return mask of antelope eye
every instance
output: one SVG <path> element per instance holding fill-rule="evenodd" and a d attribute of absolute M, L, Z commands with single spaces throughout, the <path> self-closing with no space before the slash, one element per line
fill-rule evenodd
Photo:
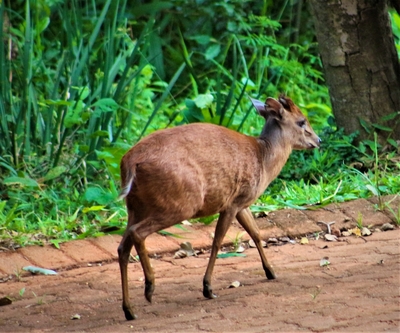
<path fill-rule="evenodd" d="M 297 123 L 301 128 L 305 128 L 306 126 L 306 121 L 304 120 L 302 120 Z"/>

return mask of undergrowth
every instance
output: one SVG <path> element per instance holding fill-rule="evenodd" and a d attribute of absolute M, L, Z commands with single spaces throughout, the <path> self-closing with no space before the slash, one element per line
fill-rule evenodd
<path fill-rule="evenodd" d="M 400 192 L 398 146 L 392 139 L 390 147 L 379 146 L 374 138 L 355 147 L 353 135 L 346 135 L 335 126 L 330 105 L 328 90 L 324 83 L 321 64 L 306 7 L 293 9 L 302 5 L 286 1 L 283 5 L 266 1 L 203 1 L 201 6 L 197 3 L 178 0 L 145 4 L 122 0 L 22 1 L 2 1 L 0 8 L 1 42 L 0 64 L 0 245 L 8 247 L 52 243 L 56 246 L 65 241 L 110 233 L 121 233 L 126 223 L 126 211 L 123 202 L 117 200 L 119 189 L 119 163 L 124 153 L 142 137 L 158 129 L 199 121 L 220 124 L 249 135 L 258 136 L 264 120 L 257 116 L 248 99 L 287 94 L 300 106 L 323 141 L 320 150 L 294 152 L 279 176 L 251 209 L 256 212 L 289 207 L 304 209 L 374 195 L 381 196 Z M 399 17 L 392 13 L 394 32 L 399 32 Z M 213 218 L 205 218 L 201 222 L 209 223 Z M 287 22 L 298 22 L 297 27 Z"/>

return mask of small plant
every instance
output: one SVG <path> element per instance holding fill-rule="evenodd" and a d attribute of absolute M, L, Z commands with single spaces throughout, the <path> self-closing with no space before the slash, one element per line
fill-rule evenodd
<path fill-rule="evenodd" d="M 361 231 L 363 228 L 363 217 L 361 213 L 361 212 L 358 213 L 357 222 L 356 220 L 357 224 L 357 226 Z"/>
<path fill-rule="evenodd" d="M 373 145 L 374 150 L 373 151 L 375 159 L 374 168 L 374 182 L 375 188 L 377 193 L 376 194 L 378 198 L 378 206 L 380 210 L 382 210 L 384 206 L 383 202 L 382 201 L 382 197 L 379 185 L 379 179 L 381 176 L 379 168 L 379 164 L 378 145 L 377 134 L 378 133 L 374 132 L 374 147 Z"/>
<path fill-rule="evenodd" d="M 38 305 L 42 305 L 46 303 L 44 300 L 44 298 L 46 295 L 41 296 L 43 297 L 38 297 L 38 295 L 34 292 L 32 290 L 32 293 L 36 299 L 37 306 Z"/>
<path fill-rule="evenodd" d="M 15 275 L 18 282 L 20 282 L 22 279 L 22 275 L 23 271 L 22 268 L 19 268 L 17 267 L 14 272 Z M 23 289 L 24 291 L 24 288 Z"/>
<path fill-rule="evenodd" d="M 25 287 L 23 288 L 19 291 L 19 296 L 22 297 L 23 297 L 23 296 L 25 292 Z"/>
<path fill-rule="evenodd" d="M 233 240 L 232 238 L 231 238 L 233 245 L 233 251 L 231 252 L 237 252 L 240 247 L 242 243 L 242 239 L 245 234 L 245 232 L 238 232 Z"/>
<path fill-rule="evenodd" d="M 315 300 L 317 296 L 321 293 L 322 290 L 320 286 L 316 286 L 315 291 L 314 289 L 313 293 L 310 294 L 313 300 Z"/>
<path fill-rule="evenodd" d="M 390 205 L 389 206 L 390 202 L 386 202 L 385 205 L 386 207 L 390 212 L 394 218 L 397 225 L 400 226 L 400 205 L 397 209 L 397 211 L 395 211 Z"/>

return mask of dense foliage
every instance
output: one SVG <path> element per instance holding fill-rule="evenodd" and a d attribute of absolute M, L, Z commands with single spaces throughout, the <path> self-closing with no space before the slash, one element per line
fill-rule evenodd
<path fill-rule="evenodd" d="M 140 1 L 28 0 L 2 1 L 0 12 L 2 51 L 0 57 L 0 238 L 21 244 L 51 239 L 53 243 L 65 240 L 120 228 L 125 222 L 125 211 L 122 203 L 117 201 L 119 181 L 119 161 L 126 150 L 143 136 L 157 129 L 198 121 L 217 123 L 251 135 L 258 135 L 263 123 L 251 107 L 248 97 L 263 98 L 285 92 L 305 111 L 316 130 L 321 133 L 325 144 L 320 151 L 296 153 L 289 161 L 279 180 L 275 181 L 264 197 L 264 202 L 268 203 L 293 180 L 300 180 L 303 187 L 332 183 L 335 191 L 339 168 L 346 169 L 346 165 L 369 156 L 364 148 L 352 146 L 352 137 L 347 137 L 335 128 L 309 14 L 300 1 L 278 5 L 271 0 L 257 1 L 215 1 L 207 0 L 187 1 L 179 0 L 144 2 Z M 362 176 L 355 174 L 360 180 L 360 188 L 352 189 L 345 199 L 367 195 L 368 189 L 362 185 Z M 397 182 L 382 193 L 399 192 L 400 186 Z M 385 172 L 397 167 L 390 157 Z M 309 197 L 300 204 L 322 202 Z"/>

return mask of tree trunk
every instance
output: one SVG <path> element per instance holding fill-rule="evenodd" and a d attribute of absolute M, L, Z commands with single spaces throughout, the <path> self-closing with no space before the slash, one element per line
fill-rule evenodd
<path fill-rule="evenodd" d="M 400 69 L 399 59 L 395 47 L 386 0 L 310 0 L 315 24 L 317 38 L 324 67 L 326 81 L 329 88 L 334 115 L 338 126 L 344 128 L 346 133 L 360 132 L 359 140 L 370 137 L 363 127 L 367 124 L 370 130 L 376 130 L 381 142 L 390 135 L 394 139 L 400 140 Z M 385 121 L 381 118 L 398 111 L 397 118 Z M 392 132 L 379 130 L 379 126 L 372 127 L 377 124 L 393 128 Z"/>

